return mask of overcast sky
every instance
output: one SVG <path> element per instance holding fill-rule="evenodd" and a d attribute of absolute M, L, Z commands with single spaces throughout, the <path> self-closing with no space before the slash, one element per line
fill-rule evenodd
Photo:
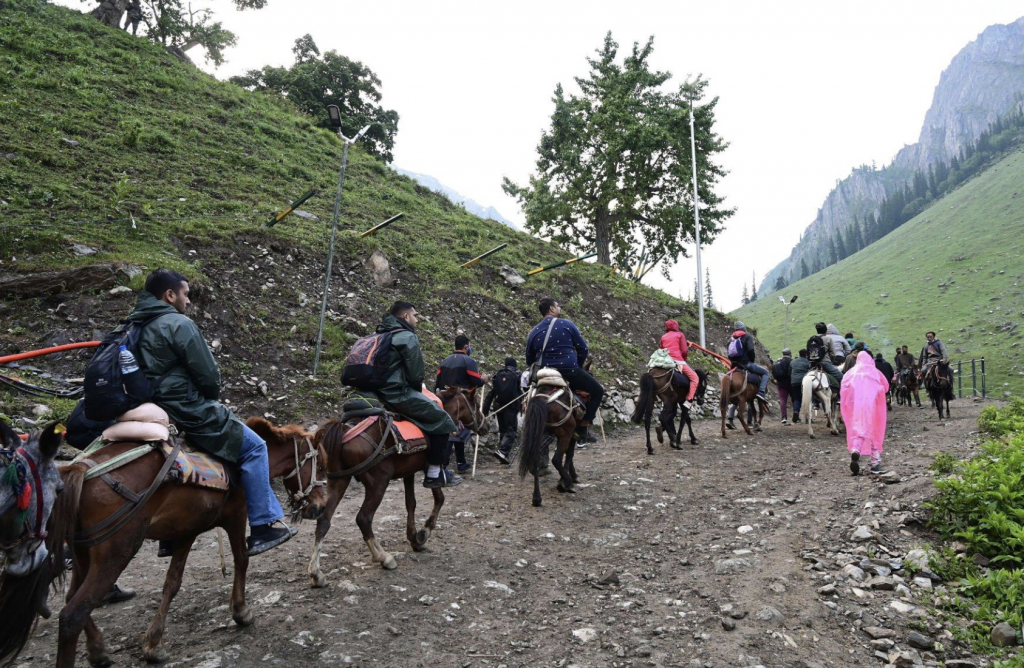
<path fill-rule="evenodd" d="M 634 42 L 654 36 L 653 67 L 672 72 L 676 83 L 698 73 L 709 79 L 711 92 L 720 98 L 716 130 L 731 144 L 720 160 L 729 173 L 719 189 L 737 213 L 701 259 L 710 272 L 715 305 L 725 309 L 738 307 L 744 283 L 751 284 L 751 269 L 760 278 L 788 254 L 835 183 L 859 164 L 886 164 L 904 144 L 915 142 L 940 74 L 956 53 L 990 24 L 1012 22 L 1024 14 L 1020 1 L 986 1 L 738 2 L 536 2 L 340 2 L 336 0 L 270 0 L 265 10 L 237 12 L 228 0 L 208 0 L 226 26 L 239 36 L 239 45 L 227 52 L 228 62 L 218 70 L 206 69 L 223 78 L 268 64 L 291 65 L 293 40 L 309 32 L 322 51 L 333 49 L 370 67 L 382 80 L 383 104 L 400 112 L 394 165 L 429 175 L 522 225 L 523 213 L 500 189 L 503 175 L 524 183 L 534 166 L 540 132 L 549 125 L 554 87 L 586 73 L 586 57 L 596 50 L 610 29 L 624 54 Z M 696 271 L 692 254 L 672 270 L 672 281 L 647 280 L 676 295 L 689 296 Z M 60 0 L 79 9 L 78 0 Z"/>

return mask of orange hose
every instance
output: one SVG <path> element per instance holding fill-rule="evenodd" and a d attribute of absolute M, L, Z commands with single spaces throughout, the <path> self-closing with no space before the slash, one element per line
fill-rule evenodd
<path fill-rule="evenodd" d="M 0 364 L 2 364 L 69 350 L 98 347 L 101 341 L 91 341 L 85 342 L 66 344 L 34 351 L 0 357 Z"/>
<path fill-rule="evenodd" d="M 727 368 L 731 367 L 731 362 L 726 358 L 695 343 L 689 342 L 689 347 L 694 348 L 703 352 L 717 359 L 723 363 Z"/>

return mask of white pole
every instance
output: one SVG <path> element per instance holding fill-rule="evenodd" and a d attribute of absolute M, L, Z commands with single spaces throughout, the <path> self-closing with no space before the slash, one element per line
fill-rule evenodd
<path fill-rule="evenodd" d="M 695 138 L 693 104 L 692 96 L 689 111 L 689 115 L 691 135 L 691 159 L 693 179 L 693 191 L 695 227 L 696 258 L 697 270 L 697 284 L 698 290 L 697 297 L 699 312 L 700 342 L 702 347 L 706 347 L 703 289 L 703 283 L 704 279 L 701 264 L 701 253 L 698 186 L 696 160 Z"/>

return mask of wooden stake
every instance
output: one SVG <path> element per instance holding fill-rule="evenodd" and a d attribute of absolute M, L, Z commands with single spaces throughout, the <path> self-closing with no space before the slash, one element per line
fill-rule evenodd
<path fill-rule="evenodd" d="M 478 432 L 475 436 L 473 463 L 471 477 L 475 479 L 475 474 L 477 462 L 480 436 Z M 480 409 L 482 414 L 483 394 L 483 386 L 477 388 Z"/>
<path fill-rule="evenodd" d="M 219 527 L 217 527 L 218 548 L 221 566 L 222 577 L 227 577 L 227 573 L 225 553 L 224 542 L 224 535 L 223 530 Z"/>

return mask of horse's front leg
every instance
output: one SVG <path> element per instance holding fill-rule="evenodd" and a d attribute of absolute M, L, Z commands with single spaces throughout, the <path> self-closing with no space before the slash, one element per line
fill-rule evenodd
<path fill-rule="evenodd" d="M 255 617 L 246 602 L 245 592 L 247 571 L 249 560 L 245 537 L 247 518 L 244 502 L 235 504 L 236 508 L 223 511 L 221 525 L 227 534 L 232 553 L 234 568 L 234 579 L 230 602 L 232 617 L 236 624 L 243 627 L 251 625 Z"/>
<path fill-rule="evenodd" d="M 172 558 L 165 579 L 162 600 L 143 641 L 143 656 L 148 663 L 162 663 L 168 660 L 169 656 L 162 642 L 167 615 L 171 602 L 180 589 L 185 565 L 196 536 L 175 540 Z"/>
<path fill-rule="evenodd" d="M 333 478 L 328 480 L 328 498 L 323 512 L 317 521 L 314 546 L 308 566 L 307 573 L 310 578 L 312 587 L 319 588 L 326 585 L 326 578 L 322 572 L 320 562 L 323 542 L 331 526 L 332 518 L 350 483 L 352 478 Z"/>
<path fill-rule="evenodd" d="M 377 475 L 373 477 L 372 471 L 360 475 L 360 482 L 364 485 L 365 491 L 364 501 L 356 517 L 356 522 L 371 554 L 372 559 L 381 564 L 384 569 L 391 570 L 397 568 L 397 562 L 394 556 L 383 549 L 379 544 L 373 532 L 372 524 L 375 513 L 382 501 L 390 480 L 390 476 Z"/>

